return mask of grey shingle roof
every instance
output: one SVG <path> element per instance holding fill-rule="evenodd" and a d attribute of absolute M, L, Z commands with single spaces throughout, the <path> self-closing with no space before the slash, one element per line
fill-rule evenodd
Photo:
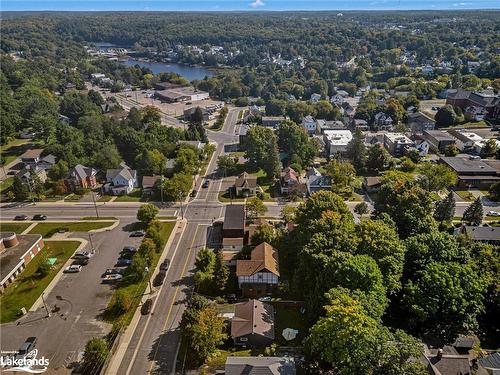
<path fill-rule="evenodd" d="M 295 375 L 296 373 L 294 359 L 290 357 L 234 357 L 230 356 L 226 358 L 225 373 L 227 375 Z"/>

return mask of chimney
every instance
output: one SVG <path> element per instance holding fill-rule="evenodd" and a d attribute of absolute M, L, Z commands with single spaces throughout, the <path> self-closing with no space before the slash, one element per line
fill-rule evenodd
<path fill-rule="evenodd" d="M 442 358 L 443 353 L 443 349 L 440 348 L 439 350 L 438 348 L 437 355 L 438 360 L 441 360 Z"/>

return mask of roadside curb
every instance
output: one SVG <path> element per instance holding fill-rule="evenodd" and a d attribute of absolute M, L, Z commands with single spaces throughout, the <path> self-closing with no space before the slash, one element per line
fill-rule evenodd
<path fill-rule="evenodd" d="M 140 312 L 142 304 L 152 296 L 149 293 L 142 296 L 141 302 L 138 306 L 129 325 L 122 336 L 117 340 L 119 340 L 116 351 L 112 355 L 111 360 L 105 374 L 110 375 L 117 375 L 122 361 L 139 322 L 142 314 Z M 183 224 L 182 232 L 186 227 L 188 220 L 185 219 L 181 220 L 177 220 L 175 225 L 158 261 L 156 267 L 151 276 L 152 279 L 158 272 L 160 265 L 166 257 L 169 252 L 172 243 L 178 230 L 180 225 Z M 157 302 L 157 296 L 151 310 L 152 312 Z"/>
<path fill-rule="evenodd" d="M 103 228 L 95 229 L 87 231 L 90 233 L 99 233 L 113 230 L 114 229 L 120 224 L 120 220 L 116 220 L 111 226 Z M 102 222 L 108 222 L 103 220 Z M 112 220 L 108 221 L 111 222 L 111 221 Z M 98 222 L 100 221 L 95 221 Z"/>
<path fill-rule="evenodd" d="M 70 265 L 74 261 L 71 255 L 64 265 L 60 269 L 58 273 L 52 280 L 42 293 L 34 303 L 29 310 L 30 312 L 34 312 L 40 307 L 43 302 L 42 295 L 49 294 L 61 278 L 63 274 L 64 269 Z M 68 238 L 64 239 L 58 239 L 55 241 L 78 241 L 81 243 L 75 251 L 76 252 L 81 250 L 87 245 L 88 241 L 84 239 L 80 238 Z M 52 240 L 46 240 L 50 242 Z"/>

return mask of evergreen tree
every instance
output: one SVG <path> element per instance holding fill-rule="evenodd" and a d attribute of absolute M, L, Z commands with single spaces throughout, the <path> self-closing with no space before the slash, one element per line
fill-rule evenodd
<path fill-rule="evenodd" d="M 276 178 L 280 175 L 281 165 L 276 138 L 274 137 L 269 140 L 268 149 L 268 157 L 264 161 L 263 166 L 264 172 L 265 170 L 267 178 Z"/>
<path fill-rule="evenodd" d="M 216 258 L 213 271 L 213 281 L 215 289 L 221 294 L 223 294 L 226 288 L 227 283 L 229 276 L 229 272 L 228 268 L 224 263 L 222 251 L 216 251 Z"/>
<path fill-rule="evenodd" d="M 358 173 L 362 172 L 364 170 L 366 161 L 366 148 L 364 142 L 364 137 L 360 129 L 356 129 L 352 139 L 347 146 L 346 155 L 351 161 L 354 167 Z"/>
<path fill-rule="evenodd" d="M 23 201 L 29 198 L 29 190 L 28 186 L 24 183 L 22 181 L 19 177 L 15 176 L 13 181 L 12 190 L 14 194 L 14 197 L 16 201 Z"/>
<path fill-rule="evenodd" d="M 443 222 L 451 222 L 454 216 L 456 203 L 452 192 L 450 192 L 447 197 L 437 203 L 434 214 L 434 218 L 438 221 Z"/>
<path fill-rule="evenodd" d="M 482 223 L 483 215 L 483 206 L 481 201 L 478 197 L 471 205 L 467 207 L 463 215 L 463 220 L 471 225 L 475 225 L 477 226 L 481 224 Z"/>

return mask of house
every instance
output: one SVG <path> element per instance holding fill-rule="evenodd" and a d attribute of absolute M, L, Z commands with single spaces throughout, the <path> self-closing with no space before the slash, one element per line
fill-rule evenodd
<path fill-rule="evenodd" d="M 316 103 L 321 100 L 321 95 L 316 93 L 313 93 L 312 95 L 311 93 L 310 100 L 312 103 Z"/>
<path fill-rule="evenodd" d="M 243 357 L 229 356 L 226 358 L 225 369 L 225 375 L 255 375 L 259 374 L 274 375 L 295 375 L 296 371 L 294 359 L 293 357 L 266 357 L 258 356 L 260 357 L 251 356 Z"/>
<path fill-rule="evenodd" d="M 442 349 L 430 349 L 425 346 L 424 351 L 424 362 L 430 375 L 472 375 L 471 363 L 469 355 L 460 355 L 452 346 L 447 346 Z"/>
<path fill-rule="evenodd" d="M 457 147 L 460 151 L 465 153 L 474 151 L 477 143 L 484 140 L 483 138 L 473 132 L 463 129 L 457 130 L 453 129 L 448 131 L 449 134 L 456 139 L 455 143 Z"/>
<path fill-rule="evenodd" d="M 27 165 L 27 166 L 23 168 L 17 173 L 16 172 L 16 177 L 20 178 L 21 181 L 26 184 L 32 184 L 34 178 L 37 177 L 41 183 L 45 183 L 47 179 L 47 175 L 45 170 L 36 166 Z"/>
<path fill-rule="evenodd" d="M 233 238 L 227 237 L 222 239 L 222 248 L 224 251 L 228 251 L 235 252 L 237 253 L 243 249 L 244 245 L 244 237 Z"/>
<path fill-rule="evenodd" d="M 11 232 L 0 232 L 0 295 L 4 292 L 8 285 L 13 282 L 20 273 L 25 269 L 27 264 L 44 248 L 44 243 L 41 235 L 37 234 L 30 234 L 22 235 Z"/>
<path fill-rule="evenodd" d="M 362 131 L 367 131 L 369 130 L 369 126 L 367 121 L 363 119 L 353 119 L 353 121 L 351 123 L 351 127 L 353 131 L 358 130 L 358 129 Z"/>
<path fill-rule="evenodd" d="M 308 115 L 309 116 L 305 116 L 302 120 L 302 125 L 305 130 L 310 134 L 311 134 L 315 133 L 316 129 L 316 122 L 312 116 Z"/>
<path fill-rule="evenodd" d="M 122 163 L 121 168 L 115 169 L 108 169 L 106 173 L 106 183 L 104 186 L 104 190 L 109 193 L 113 195 L 122 195 L 129 194 L 134 188 L 138 187 L 137 172 L 138 171 L 130 169 L 126 164 Z"/>
<path fill-rule="evenodd" d="M 388 115 L 383 112 L 378 112 L 374 117 L 374 126 L 379 130 L 392 130 L 393 126 L 393 119 Z"/>
<path fill-rule="evenodd" d="M 271 345 L 275 337 L 274 326 L 274 309 L 272 305 L 253 299 L 246 302 L 236 304 L 233 318 L 231 320 L 231 336 L 235 345 L 247 347 L 265 347 Z"/>
<path fill-rule="evenodd" d="M 456 236 L 460 234 L 466 235 L 469 238 L 474 241 L 496 245 L 500 245 L 500 227 L 478 226 L 471 226 L 463 225 L 455 230 L 455 234 Z"/>
<path fill-rule="evenodd" d="M 375 176 L 373 177 L 365 177 L 363 182 L 363 186 L 365 190 L 369 193 L 375 193 L 379 191 L 382 184 L 381 177 Z"/>
<path fill-rule="evenodd" d="M 81 189 L 92 189 L 97 186 L 96 179 L 97 170 L 90 167 L 88 167 L 78 164 L 73 168 L 69 170 L 67 175 L 65 179 L 65 183 L 69 190 L 73 191 Z"/>
<path fill-rule="evenodd" d="M 210 120 L 210 114 L 205 108 L 197 107 L 191 107 L 186 109 L 185 109 L 183 113 L 184 120 L 189 121 L 193 120 L 192 119 L 194 114 L 198 108 L 201 110 L 202 116 L 203 121 L 205 122 Z"/>
<path fill-rule="evenodd" d="M 20 157 L 20 158 L 22 162 L 25 166 L 29 165 L 32 166 L 36 166 L 41 159 L 41 155 L 43 151 L 43 149 L 30 149 L 23 153 Z"/>
<path fill-rule="evenodd" d="M 469 107 L 476 107 L 484 109 L 486 112 L 486 116 L 490 118 L 494 118 L 494 112 L 495 106 L 498 102 L 498 96 L 490 92 L 486 91 L 481 92 L 475 91 L 470 91 L 459 89 L 454 92 L 449 92 L 446 100 L 446 104 L 452 105 L 454 107 L 458 107 L 465 111 Z"/>
<path fill-rule="evenodd" d="M 305 196 L 307 190 L 305 185 L 300 182 L 299 175 L 291 167 L 287 167 L 281 172 L 280 181 L 280 188 L 281 194 L 290 194 L 294 193 L 300 195 Z"/>
<path fill-rule="evenodd" d="M 245 223 L 246 219 L 245 212 L 245 205 L 236 204 L 234 205 L 227 205 L 225 208 L 225 215 L 222 230 L 222 238 L 244 238 L 245 234 Z"/>
<path fill-rule="evenodd" d="M 262 125 L 265 126 L 272 127 L 276 127 L 282 122 L 286 120 L 287 119 L 283 116 L 263 116 L 262 119 Z"/>
<path fill-rule="evenodd" d="M 470 121 L 476 121 L 476 122 L 484 120 L 487 115 L 487 113 L 486 108 L 477 106 L 468 106 L 463 112 L 465 120 Z"/>
<path fill-rule="evenodd" d="M 355 112 L 355 111 L 354 107 L 347 102 L 343 102 L 341 107 L 344 112 L 344 115 L 349 118 L 351 118 L 354 116 Z"/>
<path fill-rule="evenodd" d="M 500 372 L 500 354 L 499 352 L 495 352 L 483 358 L 479 358 L 478 361 L 479 368 L 484 369 L 485 373 L 488 375 L 498 375 Z"/>
<path fill-rule="evenodd" d="M 41 157 L 36 165 L 37 167 L 42 169 L 46 171 L 50 169 L 56 164 L 57 160 L 55 156 L 51 154 Z"/>
<path fill-rule="evenodd" d="M 343 122 L 338 120 L 334 121 L 329 121 L 321 119 L 317 119 L 319 120 L 316 120 L 316 134 L 321 134 L 325 132 L 323 131 L 330 130 L 344 130 L 347 128 L 346 127 Z"/>
<path fill-rule="evenodd" d="M 236 196 L 243 197 L 252 196 L 256 194 L 257 190 L 257 177 L 251 175 L 246 172 L 241 173 L 236 180 L 234 185 Z"/>
<path fill-rule="evenodd" d="M 248 130 L 251 128 L 247 125 L 245 124 L 241 124 L 238 130 L 239 149 L 242 150 L 246 150 L 246 143 L 248 138 L 247 136 Z"/>
<path fill-rule="evenodd" d="M 172 176 L 174 173 L 175 172 L 176 160 L 172 158 L 168 158 L 165 162 L 165 175 L 168 176 Z"/>
<path fill-rule="evenodd" d="M 423 134 L 423 138 L 429 142 L 433 147 L 439 150 L 443 154 L 447 146 L 456 144 L 456 139 L 450 134 L 446 132 L 438 130 L 424 130 Z"/>
<path fill-rule="evenodd" d="M 331 181 L 331 177 L 321 174 L 316 168 L 312 168 L 307 171 L 306 176 L 306 185 L 309 196 L 315 192 L 324 190 L 331 191 L 332 186 Z"/>
<path fill-rule="evenodd" d="M 410 139 L 403 133 L 384 133 L 384 146 L 391 155 L 396 156 L 400 156 L 404 155 L 408 148 L 414 147 L 414 142 Z"/>
<path fill-rule="evenodd" d="M 425 140 L 419 139 L 417 139 L 413 142 L 415 142 L 415 149 L 419 152 L 420 156 L 425 156 L 427 155 L 429 151 L 431 146 L 429 142 Z"/>
<path fill-rule="evenodd" d="M 337 93 L 330 98 L 330 102 L 335 105 L 340 106 L 341 106 L 344 101 L 344 96 L 343 96 L 338 93 Z"/>
<path fill-rule="evenodd" d="M 422 133 L 426 130 L 434 130 L 435 126 L 435 120 L 425 114 L 421 112 L 415 112 L 408 115 L 408 125 L 413 133 Z"/>
<path fill-rule="evenodd" d="M 324 130 L 324 138 L 327 154 L 331 156 L 338 154 L 343 154 L 346 152 L 348 143 L 352 140 L 352 135 L 351 131 L 347 130 Z"/>
<path fill-rule="evenodd" d="M 257 246 L 252 250 L 250 260 L 238 260 L 236 267 L 236 275 L 238 279 L 238 284 L 244 296 L 255 297 L 266 295 L 270 295 L 278 286 L 280 273 L 279 270 L 278 251 L 268 243 L 264 242 Z"/>
<path fill-rule="evenodd" d="M 472 186 L 483 188 L 488 188 L 492 184 L 500 181 L 500 161 L 494 160 L 484 160 L 461 157 L 440 157 L 439 162 L 447 165 L 457 173 L 458 177 L 458 186 L 461 187 L 468 188 Z"/>
<path fill-rule="evenodd" d="M 142 194 L 145 195 L 152 195 L 154 191 L 154 188 L 157 182 L 161 179 L 162 179 L 162 176 L 156 175 L 152 175 L 154 176 L 143 176 L 142 179 Z"/>

